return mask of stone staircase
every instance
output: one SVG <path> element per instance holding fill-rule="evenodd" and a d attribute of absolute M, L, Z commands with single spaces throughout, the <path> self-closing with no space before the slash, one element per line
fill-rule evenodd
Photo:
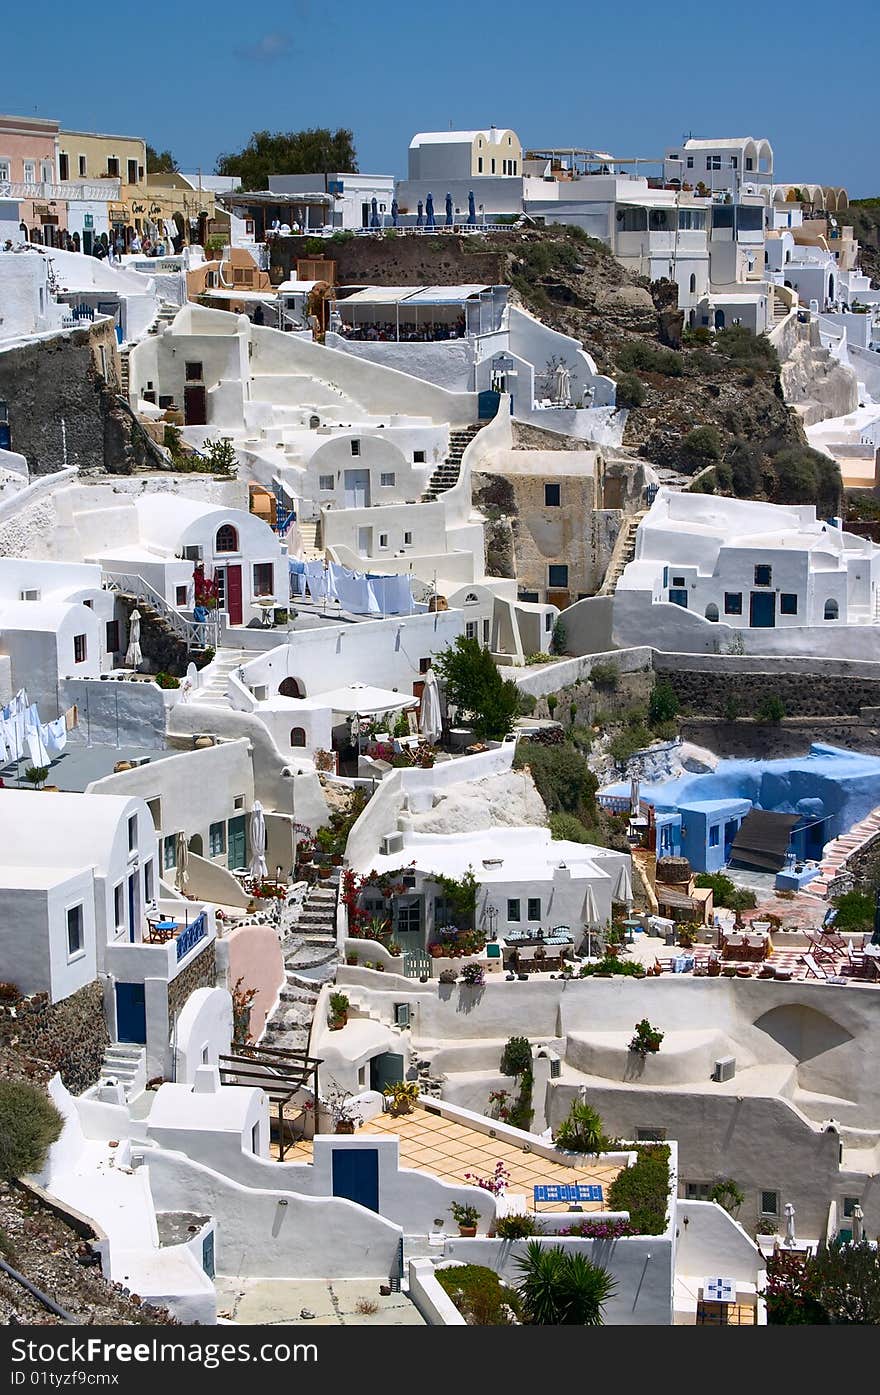
<path fill-rule="evenodd" d="M 807 894 L 826 900 L 839 893 L 834 883 L 847 874 L 847 863 L 854 854 L 873 841 L 880 839 L 880 807 L 873 810 L 844 834 L 830 841 L 824 848 L 819 875 L 805 885 L 803 889 Z"/>
<path fill-rule="evenodd" d="M 323 548 L 319 546 L 318 539 L 320 524 L 319 520 L 297 520 L 297 526 L 302 545 L 303 560 L 307 561 L 314 560 L 323 560 Z"/>
<path fill-rule="evenodd" d="M 306 897 L 299 917 L 282 941 L 286 981 L 280 992 L 278 1005 L 266 1024 L 263 1044 L 283 1049 L 304 1050 L 308 1048 L 312 1020 L 321 985 L 335 977 L 337 961 L 336 936 L 336 884 L 313 884 Z M 303 970 L 320 969 L 320 974 L 306 977 Z"/>
<path fill-rule="evenodd" d="M 422 496 L 422 502 L 434 501 L 439 495 L 454 486 L 458 482 L 462 458 L 465 450 L 481 428 L 481 424 L 475 424 L 469 427 L 450 431 L 448 452 L 446 458 L 435 469 Z"/>
<path fill-rule="evenodd" d="M 156 317 L 150 326 L 148 332 L 151 335 L 156 335 L 163 332 L 171 324 L 178 314 L 181 307 L 163 303 L 160 307 Z"/>
<path fill-rule="evenodd" d="M 119 353 L 120 377 L 119 394 L 124 397 L 127 402 L 129 399 L 130 381 L 129 348 L 120 348 Z"/>
<path fill-rule="evenodd" d="M 110 1044 L 105 1051 L 99 1079 L 100 1084 L 116 1083 L 122 1086 L 127 1100 L 141 1092 L 146 1084 L 146 1049 L 142 1044 L 118 1042 Z"/>
<path fill-rule="evenodd" d="M 787 317 L 789 312 L 789 308 L 785 301 L 779 296 L 774 294 L 772 302 L 772 315 L 774 327 Z"/>
<path fill-rule="evenodd" d="M 612 595 L 625 568 L 635 557 L 637 530 L 647 511 L 642 511 L 636 514 L 625 517 L 613 549 L 604 581 L 598 593 L 600 595 Z"/>
<path fill-rule="evenodd" d="M 319 948 L 336 948 L 336 912 L 337 892 L 336 883 L 318 882 L 311 887 L 305 899 L 301 913 L 295 927 L 295 933 L 302 943 Z"/>
<path fill-rule="evenodd" d="M 216 654 L 210 672 L 204 684 L 193 691 L 189 701 L 217 707 L 230 707 L 227 691 L 227 676 L 251 657 L 246 651 L 222 647 Z"/>

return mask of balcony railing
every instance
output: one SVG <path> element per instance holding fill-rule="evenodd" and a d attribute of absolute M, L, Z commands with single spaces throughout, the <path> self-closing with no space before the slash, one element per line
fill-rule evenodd
<path fill-rule="evenodd" d="M 30 181 L 0 181 L 0 199 L 24 199 L 46 201 L 54 200 L 69 201 L 118 201 L 120 196 L 120 181 L 116 179 L 107 179 L 99 183 L 82 180 L 54 182 Z"/>
<path fill-rule="evenodd" d="M 207 936 L 207 915 L 204 910 L 175 938 L 177 962 L 182 960 L 196 944 Z"/>

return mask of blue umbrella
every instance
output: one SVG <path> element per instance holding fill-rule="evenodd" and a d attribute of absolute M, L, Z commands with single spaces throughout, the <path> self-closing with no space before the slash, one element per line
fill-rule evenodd
<path fill-rule="evenodd" d="M 380 228 L 380 223 L 378 215 L 378 208 L 377 199 L 373 196 L 371 203 L 371 215 L 370 224 L 371 228 Z"/>
<path fill-rule="evenodd" d="M 431 229 L 436 228 L 433 199 L 433 194 L 428 192 L 426 202 L 426 226 Z"/>
<path fill-rule="evenodd" d="M 421 228 L 424 224 L 423 203 L 420 199 L 418 205 L 417 222 L 416 226 Z"/>
<path fill-rule="evenodd" d="M 453 226 L 453 203 L 451 194 L 447 193 L 445 202 L 446 212 L 446 226 Z"/>
<path fill-rule="evenodd" d="M 467 221 L 469 225 L 475 225 L 477 220 L 476 220 L 475 197 L 472 190 L 468 195 L 468 217 Z"/>
<path fill-rule="evenodd" d="M 392 225 L 396 228 L 399 224 L 399 207 L 396 198 L 392 200 L 391 209 L 391 213 Z"/>

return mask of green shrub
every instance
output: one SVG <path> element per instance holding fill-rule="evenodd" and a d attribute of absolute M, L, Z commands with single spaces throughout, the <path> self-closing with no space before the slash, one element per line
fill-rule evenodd
<path fill-rule="evenodd" d="M 645 976 L 645 970 L 643 965 L 637 961 L 620 959 L 615 956 L 608 956 L 594 963 L 589 963 L 581 966 L 579 976 L 583 978 L 598 975 L 629 976 L 639 978 Z"/>
<path fill-rule="evenodd" d="M 618 665 L 613 662 L 600 662 L 591 668 L 589 678 L 595 687 L 603 690 L 616 691 L 619 685 L 620 677 L 620 671 Z"/>
<path fill-rule="evenodd" d="M 477 740 L 500 740 L 510 732 L 519 707 L 520 695 L 516 683 L 502 678 L 489 653 L 477 640 L 459 635 L 454 643 L 434 658 L 434 669 L 439 679 L 445 684 L 447 702 L 455 706 L 463 717 L 471 719 Z"/>
<path fill-rule="evenodd" d="M 723 873 L 698 873 L 695 878 L 696 887 L 713 891 L 713 904 L 718 907 L 723 907 L 736 910 L 744 910 L 754 908 L 757 903 L 755 894 L 749 890 L 737 888 L 732 880 Z"/>
<path fill-rule="evenodd" d="M 534 711 L 537 704 L 537 698 L 533 695 L 520 690 L 518 702 L 518 711 L 519 715 L 526 716 L 531 715 Z"/>
<path fill-rule="evenodd" d="M 661 1234 L 665 1231 L 669 1186 L 669 1164 L 670 1150 L 667 1144 L 650 1144 L 637 1147 L 637 1159 L 633 1166 L 621 1171 L 608 1189 L 608 1209 L 614 1211 L 628 1211 L 635 1233 L 640 1235 Z"/>
<path fill-rule="evenodd" d="M 583 843 L 588 843 L 590 839 L 588 830 L 581 820 L 572 814 L 564 812 L 551 813 L 549 820 L 552 839 Z"/>
<path fill-rule="evenodd" d="M 833 459 L 806 446 L 795 445 L 783 448 L 772 457 L 772 471 L 775 484 L 773 495 L 775 502 L 790 504 L 802 503 L 815 504 L 821 513 L 834 513 L 838 509 L 842 493 L 842 484 L 839 467 Z"/>
<path fill-rule="evenodd" d="M 495 1225 L 495 1233 L 497 1238 L 508 1240 L 513 1240 L 530 1237 L 543 1231 L 536 1217 L 530 1213 L 508 1215 L 498 1219 Z"/>
<path fill-rule="evenodd" d="M 770 723 L 779 723 L 786 715 L 786 709 L 782 700 L 776 695 L 767 695 L 759 705 L 757 713 L 759 720 Z"/>
<path fill-rule="evenodd" d="M 833 904 L 837 911 L 833 925 L 834 930 L 867 930 L 873 927 L 875 905 L 873 896 L 858 890 L 853 890 L 835 898 Z"/>
<path fill-rule="evenodd" d="M 63 1125 L 63 1118 L 44 1090 L 28 1082 L 13 1080 L 0 1080 L 0 1177 L 5 1180 L 12 1180 L 40 1170 L 49 1148 L 60 1136 Z"/>
<path fill-rule="evenodd" d="M 666 681 L 655 684 L 650 695 L 648 710 L 648 719 L 651 726 L 655 726 L 672 721 L 678 714 L 680 710 L 679 701 L 672 686 Z"/>
<path fill-rule="evenodd" d="M 549 812 L 566 812 L 581 816 L 585 813 L 592 813 L 598 781 L 584 757 L 571 745 L 542 746 L 527 740 L 520 740 L 513 760 L 516 768 L 528 766 L 537 789 Z"/>
<path fill-rule="evenodd" d="M 593 739 L 592 733 L 587 727 L 580 725 L 573 725 L 569 732 L 569 740 L 581 751 L 586 753 L 591 750 Z"/>
<path fill-rule="evenodd" d="M 565 654 L 567 646 L 567 634 L 565 626 L 561 619 L 557 618 L 554 624 L 551 637 L 551 653 L 556 656 L 560 656 Z"/>
<path fill-rule="evenodd" d="M 683 440 L 680 447 L 680 456 L 684 465 L 694 471 L 720 460 L 722 453 L 722 439 L 716 427 L 710 425 L 694 428 Z"/>
<path fill-rule="evenodd" d="M 652 372 L 671 377 L 680 377 L 683 371 L 683 360 L 681 354 L 669 349 L 658 346 L 646 340 L 634 340 L 625 344 L 617 355 L 617 366 L 626 373 L 636 370 Z"/>
<path fill-rule="evenodd" d="M 500 1070 L 503 1075 L 515 1077 L 532 1070 L 532 1051 L 530 1041 L 524 1036 L 512 1036 L 508 1040 L 503 1050 L 500 1063 Z"/>
<path fill-rule="evenodd" d="M 542 1246 L 538 1241 L 529 1241 L 525 1258 L 515 1260 L 522 1275 L 519 1292 L 525 1322 L 532 1325 L 559 1325 L 598 1326 L 603 1324 L 603 1307 L 617 1290 L 617 1283 L 605 1269 L 589 1260 L 581 1253 L 566 1250 L 561 1246 Z"/>
<path fill-rule="evenodd" d="M 512 1325 L 520 1312 L 520 1303 L 516 1291 L 503 1286 L 497 1273 L 491 1269 L 475 1265 L 457 1265 L 449 1268 L 440 1268 L 435 1271 L 435 1277 L 470 1325 Z"/>
<path fill-rule="evenodd" d="M 765 335 L 754 335 L 742 325 L 733 325 L 717 332 L 714 338 L 715 352 L 739 365 L 759 371 L 766 371 L 778 374 L 780 365 L 776 349 Z"/>
<path fill-rule="evenodd" d="M 525 661 L 526 665 L 546 664 L 553 661 L 553 656 L 545 652 L 539 651 L 530 654 L 526 656 Z"/>
<path fill-rule="evenodd" d="M 645 400 L 645 388 L 640 378 L 634 373 L 623 373 L 617 380 L 616 387 L 616 407 L 630 409 L 637 408 L 643 405 Z"/>
<path fill-rule="evenodd" d="M 604 1131 L 602 1119 L 597 1110 L 581 1100 L 574 1099 L 566 1117 L 560 1124 L 554 1137 L 554 1143 L 558 1148 L 594 1156 L 608 1149 L 609 1140 Z"/>
<path fill-rule="evenodd" d="M 636 752 L 648 747 L 655 736 L 644 725 L 638 723 L 633 725 L 628 725 L 614 736 L 609 744 L 608 750 L 613 760 L 620 765 L 624 765 Z"/>

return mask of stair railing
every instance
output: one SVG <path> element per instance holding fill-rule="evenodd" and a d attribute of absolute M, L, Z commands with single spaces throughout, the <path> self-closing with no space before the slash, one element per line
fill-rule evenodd
<path fill-rule="evenodd" d="M 218 647 L 218 620 L 209 620 L 200 624 L 191 620 L 166 602 L 164 597 L 144 578 L 138 575 L 116 572 L 102 572 L 102 583 L 104 588 L 119 594 L 130 595 L 159 614 L 168 624 L 170 629 L 186 644 L 188 650 Z"/>

